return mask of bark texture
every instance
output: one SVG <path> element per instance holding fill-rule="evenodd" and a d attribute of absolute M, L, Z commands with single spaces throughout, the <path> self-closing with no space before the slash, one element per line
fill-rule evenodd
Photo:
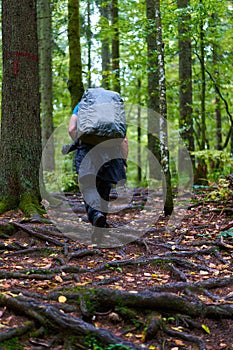
<path fill-rule="evenodd" d="M 22 2 L 2 0 L 2 7 L 3 70 L 2 99 L 1 142 L 1 158 L 0 163 L 1 167 L 0 180 L 0 212 L 20 206 L 24 212 L 30 213 L 36 211 L 35 208 L 39 202 L 39 170 L 41 158 L 41 135 L 39 110 L 40 102 L 39 97 L 38 50 L 36 8 L 36 1 L 30 0 L 26 0 Z"/>
<path fill-rule="evenodd" d="M 79 0 L 69 0 L 68 5 L 68 30 L 69 52 L 70 61 L 69 64 L 69 77 L 68 86 L 71 96 L 71 104 L 72 110 L 80 100 L 82 96 L 84 90 L 82 80 L 82 71 L 81 52 L 80 39 L 79 4 Z"/>

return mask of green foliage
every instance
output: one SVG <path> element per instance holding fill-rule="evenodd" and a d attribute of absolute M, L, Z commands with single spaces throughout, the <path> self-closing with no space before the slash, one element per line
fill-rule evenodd
<path fill-rule="evenodd" d="M 225 238 L 233 238 L 233 228 L 228 229 L 230 230 L 221 231 L 219 235 L 218 234 L 218 238 L 224 237 Z"/>
<path fill-rule="evenodd" d="M 111 344 L 107 346 L 106 345 L 100 344 L 102 343 L 95 338 L 96 337 L 91 336 L 87 336 L 85 340 L 85 345 L 88 350 L 129 350 L 129 347 L 126 346 L 121 344 Z"/>
<path fill-rule="evenodd" d="M 232 37 L 231 33 L 232 25 L 232 4 L 226 0 L 218 2 L 212 0 L 208 0 L 202 3 L 192 0 L 189 6 L 183 9 L 177 9 L 177 3 L 164 0 L 161 4 L 162 25 L 165 55 L 167 95 L 168 120 L 177 126 L 179 118 L 179 80 L 178 43 L 179 35 L 177 30 L 178 22 L 182 20 L 182 15 L 187 14 L 191 16 L 190 30 L 189 34 L 192 40 L 193 58 L 193 115 L 197 150 L 200 133 L 201 119 L 200 90 L 202 79 L 200 73 L 201 66 L 198 57 L 200 49 L 200 21 L 203 21 L 206 68 L 210 74 L 206 73 L 206 99 L 205 103 L 206 121 L 206 142 L 211 150 L 196 152 L 195 155 L 203 158 L 207 161 L 209 173 L 209 181 L 217 181 L 218 177 L 229 173 L 232 166 L 232 161 L 228 155 L 230 147 L 225 151 L 214 151 L 216 139 L 216 122 L 215 117 L 216 105 L 215 101 L 216 93 L 214 84 L 210 76 L 214 77 L 222 95 L 228 102 L 232 100 L 231 78 L 232 72 Z M 155 24 L 148 23 L 146 16 L 146 2 L 121 0 L 118 2 L 119 12 L 120 52 L 121 76 L 121 92 L 124 99 L 129 106 L 146 106 L 147 98 L 147 72 L 154 67 L 148 67 L 148 63 L 146 39 L 149 32 L 155 29 Z M 71 113 L 69 92 L 67 86 L 69 67 L 67 28 L 67 0 L 53 1 L 53 30 L 54 44 L 53 65 L 54 123 L 57 127 Z M 88 30 L 87 15 L 87 3 L 80 1 L 82 57 L 84 74 L 83 79 L 85 86 L 88 79 L 88 48 L 87 31 L 91 30 L 91 63 L 90 72 L 93 86 L 101 81 L 101 40 L 108 39 L 110 43 L 113 32 L 110 19 L 99 17 L 99 3 L 91 2 L 91 29 Z M 130 161 L 127 171 L 129 186 L 139 186 L 145 184 L 148 170 L 147 160 L 143 158 L 143 169 L 146 169 L 140 185 L 137 179 L 137 166 Z M 66 189 L 73 188 L 72 170 L 66 171 L 63 166 L 64 177 L 59 174 L 60 189 Z M 222 127 L 223 143 L 228 132 L 229 126 L 229 119 L 226 112 L 224 102 L 220 99 L 220 106 L 222 118 Z M 137 114 L 128 114 L 128 121 L 136 127 L 133 131 L 131 126 L 128 130 L 129 139 L 137 141 Z M 142 147 L 147 146 L 147 138 L 146 119 L 143 119 L 141 124 L 142 128 Z M 213 46 L 217 47 L 218 64 L 213 63 Z M 114 74 L 110 75 L 110 89 L 113 84 Z M 58 158 L 60 164 L 69 163 L 63 158 Z M 218 77 L 214 76 L 217 69 L 219 73 Z M 138 90 L 139 79 L 141 86 Z M 172 177 L 173 184 L 176 179 Z"/>
<path fill-rule="evenodd" d="M 54 124 L 57 125 L 61 122 L 66 114 L 67 109 L 69 113 L 71 112 L 70 101 L 70 95 L 67 87 L 67 83 L 69 78 L 69 62 L 68 47 L 67 24 L 68 12 L 67 1 L 59 0 L 52 0 L 52 4 L 53 14 L 52 19 L 53 41 L 53 58 L 52 62 L 53 78 L 53 96 L 54 118 Z M 61 113 L 59 120 L 57 115 L 60 111 Z"/>
<path fill-rule="evenodd" d="M 233 198 L 233 191 L 230 187 L 230 181 L 223 177 L 221 178 L 219 178 L 218 182 L 214 186 L 213 190 L 211 191 L 207 197 L 207 199 L 218 200 L 224 201 L 224 202 L 228 203 L 231 198 Z"/>
<path fill-rule="evenodd" d="M 78 177 L 76 173 L 67 171 L 67 172 L 60 173 L 58 177 L 56 172 L 44 172 L 44 179 L 46 188 L 48 192 L 55 192 L 59 191 L 64 192 L 74 192 L 79 190 L 77 179 Z"/>
<path fill-rule="evenodd" d="M 112 345 L 110 344 L 107 349 L 110 350 L 118 349 L 119 350 L 129 350 L 130 348 L 126 346 L 119 344 L 112 344 Z"/>
<path fill-rule="evenodd" d="M 19 339 L 16 337 L 17 338 L 13 338 L 9 340 L 5 341 L 2 344 L 1 342 L 1 347 L 5 350 L 23 350 L 24 348 L 24 346 L 23 345 L 19 343 Z"/>
<path fill-rule="evenodd" d="M 230 173 L 231 173 L 233 166 L 233 159 L 230 155 L 226 150 L 221 151 L 219 150 L 204 150 L 200 151 L 196 151 L 191 154 L 195 155 L 198 158 L 204 160 L 207 165 L 208 169 L 208 177 L 209 181 L 218 181 L 219 177 L 224 176 L 225 176 Z"/>

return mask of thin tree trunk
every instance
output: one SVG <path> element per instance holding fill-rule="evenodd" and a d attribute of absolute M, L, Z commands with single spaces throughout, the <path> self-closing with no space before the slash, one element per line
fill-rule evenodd
<path fill-rule="evenodd" d="M 109 2 L 104 1 L 106 0 L 101 0 L 100 6 L 101 20 L 101 47 L 102 67 L 102 85 L 105 89 L 109 89 L 110 85 L 110 80 L 109 82 L 110 76 L 110 55 L 109 38 L 105 33 L 104 29 L 106 26 L 106 22 L 108 22 L 110 17 L 110 15 Z"/>
<path fill-rule="evenodd" d="M 205 68 L 205 55 L 204 36 L 203 21 L 201 18 L 200 29 L 200 47 L 201 67 L 201 149 L 205 149 L 206 143 L 206 113 L 205 107 L 206 87 Z M 202 0 L 201 0 L 201 4 L 202 2 Z"/>
<path fill-rule="evenodd" d="M 188 11 L 188 7 L 190 6 L 190 0 L 177 0 L 178 7 L 181 12 L 178 23 L 179 39 L 179 79 L 180 83 L 179 100 L 180 115 L 179 122 L 179 127 L 181 136 L 183 141 L 184 141 L 189 152 L 194 152 L 194 140 L 192 100 L 192 58 L 191 43 L 190 20 L 190 15 Z M 179 171 L 185 171 L 186 167 L 186 163 L 184 160 L 184 155 L 181 149 L 180 151 L 179 158 Z M 195 160 L 193 156 L 191 156 L 192 161 L 194 166 Z"/>
<path fill-rule="evenodd" d="M 142 80 L 138 79 L 138 90 L 139 94 L 138 101 L 138 119 L 137 136 L 137 149 L 138 147 L 137 154 L 137 160 L 138 168 L 137 166 L 138 172 L 137 171 L 138 182 L 140 183 L 142 179 L 142 175 L 141 168 L 142 164 L 141 163 L 141 95 L 140 91 L 141 89 L 141 81 Z"/>
<path fill-rule="evenodd" d="M 91 75 L 91 50 L 92 42 L 91 37 L 92 39 L 91 22 L 91 4 L 90 0 L 87 0 L 87 32 L 86 32 L 87 37 L 88 55 L 88 87 L 91 87 L 92 82 Z"/>
<path fill-rule="evenodd" d="M 113 83 L 113 90 L 120 93 L 120 74 L 119 55 L 120 57 L 119 50 L 119 41 L 118 12 L 118 0 L 112 0 L 112 25 L 113 29 L 112 48 L 112 63 Z"/>
<path fill-rule="evenodd" d="M 155 16 L 155 0 L 146 0 L 146 10 L 148 26 L 147 43 L 148 67 L 148 98 L 147 102 L 148 110 L 148 149 L 150 150 L 152 157 L 149 156 L 149 170 L 150 178 L 160 179 L 161 175 L 157 167 L 157 163 L 155 162 L 155 158 L 160 162 L 161 159 L 160 154 L 159 129 L 160 129 L 159 120 L 160 119 L 155 117 L 155 112 L 159 113 L 159 103 L 158 64 L 157 46 L 156 39 Z"/>
<path fill-rule="evenodd" d="M 43 169 L 49 171 L 53 171 L 55 167 L 54 154 L 54 143 L 52 138 L 53 130 L 53 107 L 52 84 L 52 18 L 51 1 L 47 0 L 39 0 L 37 8 L 38 10 L 38 24 L 39 46 L 40 68 L 40 80 L 41 102 L 42 135 L 42 146 L 44 155 L 43 160 Z"/>
<path fill-rule="evenodd" d="M 222 128 L 221 109 L 221 105 L 219 95 L 217 89 L 219 78 L 218 61 L 217 46 L 214 42 L 213 47 L 213 64 L 214 70 L 215 90 L 216 94 L 215 101 L 215 108 L 216 128 L 216 148 L 217 150 L 221 150 L 222 148 Z M 213 14 L 212 17 L 215 21 L 216 18 L 216 14 Z"/>
<path fill-rule="evenodd" d="M 161 158 L 161 164 L 164 175 L 165 184 L 164 185 L 164 191 L 166 195 L 164 206 L 165 215 L 170 215 L 173 211 L 173 203 L 171 183 L 171 178 L 169 164 L 168 138 L 167 129 L 167 113 L 166 90 L 165 65 L 164 64 L 164 47 L 162 33 L 162 28 L 160 8 L 160 0 L 155 0 L 156 20 L 157 43 L 158 55 L 159 80 L 160 102 L 160 113 L 162 117 L 160 120 L 160 136 Z"/>
<path fill-rule="evenodd" d="M 203 21 L 202 14 L 200 14 L 200 54 L 201 76 L 201 90 L 200 94 L 201 106 L 201 114 L 200 137 L 200 149 L 203 150 L 205 149 L 207 144 L 206 133 L 206 113 L 205 106 L 206 88 L 205 65 L 205 53 L 204 34 Z M 206 183 L 207 173 L 207 166 L 204 160 L 202 159 L 198 159 L 197 162 L 198 162 L 197 167 L 195 170 L 195 183 L 198 184 L 204 184 Z M 200 0 L 200 4 L 204 3 L 202 2 L 204 1 Z"/>
<path fill-rule="evenodd" d="M 69 79 L 68 86 L 71 96 L 71 104 L 72 110 L 80 100 L 83 94 L 84 90 L 82 80 L 82 70 L 81 55 L 80 34 L 80 30 L 79 25 L 80 27 L 79 8 L 79 0 L 68 0 L 68 30 L 69 52 L 69 59 L 70 57 L 69 66 Z"/>

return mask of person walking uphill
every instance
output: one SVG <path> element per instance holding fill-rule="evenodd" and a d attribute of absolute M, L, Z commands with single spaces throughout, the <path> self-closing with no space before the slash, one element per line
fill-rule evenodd
<path fill-rule="evenodd" d="M 91 88 L 85 92 L 80 102 L 74 109 L 69 124 L 69 134 L 76 145 L 75 165 L 78 176 L 80 189 L 83 196 L 88 219 L 94 228 L 92 239 L 95 244 L 100 238 L 101 228 L 108 227 L 107 220 L 109 198 L 111 189 L 114 184 L 122 183 L 126 181 L 126 164 L 128 152 L 128 143 L 126 135 L 126 125 L 123 100 L 118 93 L 100 88 Z"/>

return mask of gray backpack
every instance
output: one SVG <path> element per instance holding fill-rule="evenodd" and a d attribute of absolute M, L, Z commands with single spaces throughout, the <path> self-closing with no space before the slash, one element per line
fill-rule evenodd
<path fill-rule="evenodd" d="M 126 135 L 126 121 L 123 101 L 119 93 L 101 88 L 89 88 L 83 95 L 79 105 L 77 114 L 78 118 L 77 127 L 77 136 L 82 141 L 94 145 L 107 140 L 116 139 L 123 139 Z"/>

